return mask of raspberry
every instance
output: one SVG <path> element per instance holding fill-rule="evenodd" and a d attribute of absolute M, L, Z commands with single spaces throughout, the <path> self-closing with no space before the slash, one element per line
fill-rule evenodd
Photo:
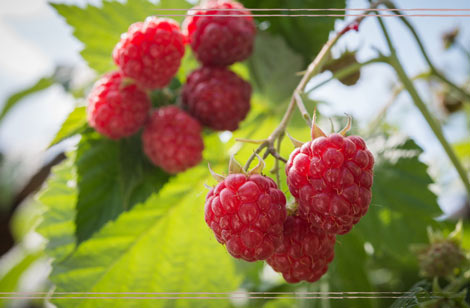
<path fill-rule="evenodd" d="M 267 259 L 267 263 L 276 271 L 281 273 L 286 281 L 290 283 L 296 283 L 302 281 L 314 282 L 327 272 L 329 263 L 334 259 L 334 252 L 335 236 L 331 234 L 326 233 L 320 229 L 312 228 L 307 221 L 297 216 L 289 216 L 284 225 L 284 236 L 283 243 L 271 257 Z"/>
<path fill-rule="evenodd" d="M 214 0 L 206 2 L 203 6 L 194 8 L 189 11 L 192 15 L 187 16 L 183 24 L 183 28 L 189 42 L 198 60 L 206 65 L 227 66 L 239 61 L 247 59 L 252 53 L 256 29 L 251 13 L 238 2 L 226 0 Z M 245 17 L 235 16 L 231 17 L 226 15 L 248 15 Z"/>
<path fill-rule="evenodd" d="M 236 173 L 228 176 L 209 192 L 206 198 L 205 209 L 205 220 L 207 224 L 213 231 L 217 239 L 221 244 L 225 244 L 228 251 L 233 257 L 250 261 L 263 260 L 271 256 L 282 241 L 283 225 L 287 215 L 285 206 L 286 200 L 284 195 L 270 178 L 258 174 L 248 175 Z"/>
<path fill-rule="evenodd" d="M 144 124 L 151 106 L 150 100 L 145 93 L 140 90 L 135 84 L 126 85 L 122 75 L 118 72 L 113 72 L 105 75 L 99 80 L 95 84 L 89 95 L 88 100 L 89 104 L 87 110 L 87 114 L 89 125 L 97 130 L 99 133 L 112 139 L 118 139 L 129 136 L 137 132 Z"/>
<path fill-rule="evenodd" d="M 246 116 L 250 108 L 251 87 L 249 83 L 245 81 L 229 70 L 225 68 L 207 67 L 201 67 L 191 73 L 188 77 L 183 89 L 183 103 L 188 109 L 189 113 L 196 117 L 201 123 L 215 130 L 236 130 L 239 124 Z"/>
<path fill-rule="evenodd" d="M 183 171 L 198 164 L 202 159 L 202 153 L 204 146 L 201 134 L 201 126 L 196 120 L 177 107 L 173 106 L 167 106 L 155 110 L 152 114 L 148 123 L 146 125 L 142 137 L 144 152 L 153 163 L 168 173 L 175 174 Z"/>
<path fill-rule="evenodd" d="M 357 136 L 344 137 L 340 134 L 333 134 L 327 137 L 322 136 L 306 143 L 292 152 L 286 166 L 287 182 L 290 191 L 299 204 L 299 214 L 305 218 L 313 225 L 330 233 L 345 234 L 354 226 L 367 211 L 371 200 L 371 188 L 373 181 L 373 171 L 374 159 L 372 155 L 367 149 L 364 140 Z"/>
<path fill-rule="evenodd" d="M 125 76 L 132 78 L 141 86 L 149 89 L 162 88 L 169 84 L 169 83 L 179 68 L 181 60 L 184 54 L 184 37 L 180 31 L 179 25 L 173 20 L 164 18 L 148 17 L 145 21 L 132 24 L 129 28 L 127 33 L 122 34 L 120 42 L 114 47 L 113 55 L 114 61 L 118 65 Z"/>

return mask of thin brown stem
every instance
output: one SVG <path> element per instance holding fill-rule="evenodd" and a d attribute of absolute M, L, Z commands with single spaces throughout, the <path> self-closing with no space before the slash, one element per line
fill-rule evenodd
<path fill-rule="evenodd" d="M 297 106 L 303 117 L 309 127 L 312 125 L 312 120 L 309 113 L 308 112 L 299 93 L 294 93 L 295 98 L 297 105 Z"/>
<path fill-rule="evenodd" d="M 275 161 L 274 172 L 276 176 L 276 182 L 279 188 L 280 186 L 281 188 L 280 173 L 280 168 L 279 159 L 276 159 Z M 284 134 L 281 134 L 277 140 L 277 147 L 276 149 L 277 153 L 280 153 L 282 140 L 284 136 Z"/>

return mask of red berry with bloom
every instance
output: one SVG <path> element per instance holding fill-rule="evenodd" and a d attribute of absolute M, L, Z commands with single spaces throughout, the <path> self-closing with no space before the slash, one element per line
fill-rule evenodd
<path fill-rule="evenodd" d="M 151 107 L 151 103 L 146 93 L 142 91 L 134 84 L 127 84 L 122 75 L 118 72 L 113 72 L 105 75 L 99 80 L 95 84 L 88 97 L 88 101 L 87 116 L 89 125 L 94 128 L 101 134 L 112 139 L 118 139 L 129 136 L 135 133 L 144 125 Z"/>
<path fill-rule="evenodd" d="M 253 19 L 249 10 L 245 9 L 242 4 L 235 1 L 225 0 L 213 0 L 207 2 L 200 7 L 195 7 L 187 12 L 191 15 L 186 18 L 183 24 L 183 29 L 194 53 L 199 61 L 206 65 L 219 66 L 227 66 L 239 61 L 243 61 L 251 55 L 253 48 L 256 29 Z M 239 15 L 237 16 L 226 16 L 228 15 Z"/>
<path fill-rule="evenodd" d="M 374 158 L 361 137 L 355 136 L 344 136 L 349 128 L 350 122 L 342 132 L 327 136 L 314 124 L 312 130 L 313 140 L 304 144 L 292 152 L 286 166 L 287 182 L 290 191 L 297 201 L 299 205 L 298 209 L 299 215 L 309 221 L 312 226 L 323 229 L 327 232 L 337 234 L 346 234 L 354 226 L 367 211 L 371 200 L 371 188 L 373 181 L 373 174 Z"/>
<path fill-rule="evenodd" d="M 314 282 L 321 278 L 328 270 L 328 264 L 334 259 L 334 254 L 335 236 L 327 233 L 320 229 L 312 228 L 309 223 L 300 217 L 296 216 L 289 216 L 284 225 L 284 238 L 282 244 L 272 256 L 265 261 L 276 271 L 281 273 L 286 281 L 290 283 L 296 283 L 302 281 Z"/>
<path fill-rule="evenodd" d="M 219 175 L 214 175 L 220 182 L 207 194 L 205 205 L 205 221 L 215 234 L 216 238 L 221 244 L 225 244 L 227 250 L 234 257 L 249 261 L 264 260 L 272 255 L 282 242 L 283 226 L 287 214 L 285 205 L 286 201 L 284 194 L 270 178 L 253 172 L 245 173 L 240 166 L 235 173 L 230 174 L 225 178 Z"/>
<path fill-rule="evenodd" d="M 118 65 L 125 76 L 134 79 L 141 87 L 149 89 L 162 88 L 169 84 L 179 68 L 181 60 L 184 54 L 184 38 L 176 21 L 170 19 L 153 17 L 149 17 L 143 22 L 138 22 L 131 25 L 126 33 L 122 34 L 121 39 L 114 49 L 113 54 L 114 61 Z"/>
<path fill-rule="evenodd" d="M 249 83 L 242 79 L 234 73 L 226 68 L 218 67 L 201 67 L 191 73 L 188 77 L 183 89 L 183 103 L 191 115 L 198 119 L 202 124 L 216 130 L 228 130 L 233 131 L 237 129 L 240 123 L 246 116 L 250 108 L 251 87 Z"/>
<path fill-rule="evenodd" d="M 201 126 L 195 119 L 182 110 L 175 106 L 167 106 L 155 110 L 152 114 L 146 126 L 142 135 L 143 146 L 144 152 L 153 163 L 168 173 L 175 174 L 183 171 L 198 164 L 202 159 L 202 153 L 204 146 L 201 134 Z"/>

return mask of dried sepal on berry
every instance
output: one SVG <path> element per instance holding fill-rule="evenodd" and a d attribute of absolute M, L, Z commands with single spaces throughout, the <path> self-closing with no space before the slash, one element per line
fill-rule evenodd
<path fill-rule="evenodd" d="M 313 114 L 312 121 L 311 134 L 312 140 L 313 140 L 320 137 L 326 137 L 326 135 L 321 128 L 317 126 L 316 121 L 316 109 Z"/>
<path fill-rule="evenodd" d="M 255 154 L 258 160 L 258 164 L 253 168 L 247 172 L 248 175 L 261 174 L 265 166 L 265 163 L 263 159 L 257 154 Z"/>
<path fill-rule="evenodd" d="M 262 170 L 264 169 L 265 165 L 265 163 L 263 159 L 257 154 L 255 154 L 259 162 L 256 166 L 248 171 L 244 169 L 240 163 L 235 159 L 233 155 L 231 155 L 229 162 L 229 168 L 228 174 L 243 174 L 247 176 L 253 175 L 256 174 L 262 174 Z M 225 180 L 226 176 L 224 176 L 213 171 L 209 163 L 208 167 L 209 171 L 215 180 L 220 183 L 221 181 Z"/>
<path fill-rule="evenodd" d="M 225 176 L 222 175 L 217 173 L 211 168 L 210 164 L 208 164 L 208 167 L 209 171 L 214 179 L 218 182 L 221 182 L 225 180 Z"/>
<path fill-rule="evenodd" d="M 288 137 L 294 146 L 295 148 L 299 148 L 305 143 L 298 140 L 293 137 L 286 131 L 286 133 Z"/>
<path fill-rule="evenodd" d="M 350 115 L 346 115 L 348 116 L 348 121 L 346 125 L 339 133 L 340 135 L 344 136 L 348 133 L 351 128 L 352 121 L 352 117 Z"/>

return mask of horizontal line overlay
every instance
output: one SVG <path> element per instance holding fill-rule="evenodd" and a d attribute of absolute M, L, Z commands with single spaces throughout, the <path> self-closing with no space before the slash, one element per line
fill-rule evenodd
<path fill-rule="evenodd" d="M 206 14 L 200 16 L 211 17 L 470 17 L 470 14 L 371 14 L 309 14 Z M 151 16 L 162 17 L 176 17 L 195 16 L 189 12 L 188 14 L 154 14 Z"/>
<path fill-rule="evenodd" d="M 195 300 L 240 299 L 273 299 L 277 298 L 282 299 L 337 299 L 341 300 L 350 299 L 396 299 L 400 298 L 435 299 L 441 298 L 450 295 L 434 292 L 425 293 L 423 292 L 419 293 L 387 291 L 383 292 L 362 292 L 358 291 L 346 292 L 246 292 L 237 291 L 233 292 L 56 292 L 52 293 L 44 292 L 0 292 L 0 299 L 65 299 L 90 299 L 113 300 L 117 299 L 122 300 L 172 300 L 191 299 Z"/>
<path fill-rule="evenodd" d="M 403 8 L 399 9 L 385 8 L 246 8 L 246 10 L 253 11 L 311 11 L 315 12 L 322 11 L 373 11 L 377 12 L 384 11 L 388 12 L 411 11 L 425 11 L 458 12 L 470 12 L 470 8 L 463 8 L 459 9 L 453 8 Z M 154 10 L 163 11 L 228 11 L 240 11 L 240 9 L 227 9 L 219 8 L 215 9 L 199 8 L 186 9 L 178 8 L 157 8 Z"/>
<path fill-rule="evenodd" d="M 265 296 L 194 296 L 191 297 L 187 296 L 175 296 L 171 297 L 167 296 L 139 296 L 141 297 L 133 296 L 126 296 L 122 297 L 116 296 L 13 296 L 11 297 L 0 297 L 0 300 L 11 299 L 45 299 L 49 300 L 56 299 L 84 299 L 117 300 L 115 299 L 124 300 L 179 300 L 183 299 L 202 300 L 210 300 L 217 299 L 221 300 L 234 299 L 313 299 L 337 299 L 341 300 L 350 299 L 396 299 L 400 298 L 419 299 L 434 299 L 445 298 L 440 296 L 289 296 L 285 297 Z"/>

